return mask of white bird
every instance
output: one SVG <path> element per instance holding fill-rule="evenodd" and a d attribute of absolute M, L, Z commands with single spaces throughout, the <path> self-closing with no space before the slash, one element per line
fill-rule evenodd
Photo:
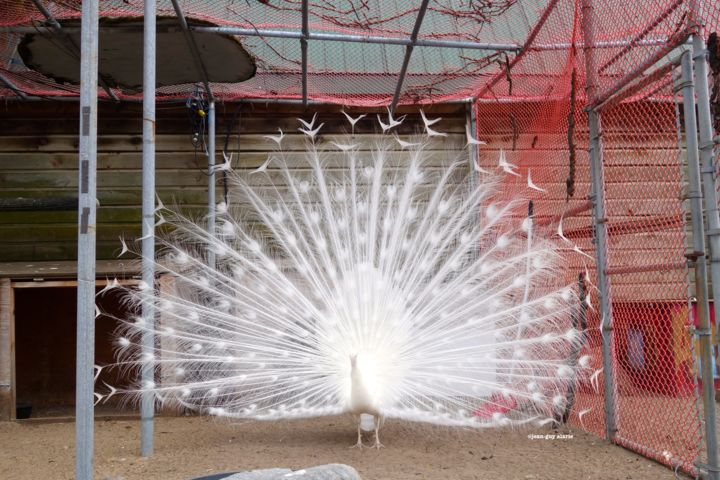
<path fill-rule="evenodd" d="M 370 390 L 360 366 L 358 364 L 358 354 L 350 354 L 350 361 L 351 371 L 350 375 L 351 385 L 349 405 L 348 411 L 356 417 L 357 425 L 357 442 L 353 447 L 362 448 L 362 430 L 374 429 L 375 434 L 375 442 L 373 446 L 378 449 L 382 447 L 379 438 L 379 430 L 382 423 L 382 419 L 379 406 L 376 397 Z M 373 417 L 368 419 L 367 416 Z"/>
<path fill-rule="evenodd" d="M 518 166 L 511 164 L 507 161 L 506 155 L 504 149 L 500 149 L 499 162 L 499 167 L 505 172 L 512 175 L 519 176 L 521 175 L 513 170 Z"/>
<path fill-rule="evenodd" d="M 485 145 L 488 144 L 484 141 L 479 140 L 475 138 L 472 134 L 470 130 L 470 126 L 466 124 L 466 140 L 467 138 L 466 146 L 471 145 Z"/>
<path fill-rule="evenodd" d="M 121 246 L 122 246 L 120 254 L 117 256 L 118 258 L 123 256 L 126 253 L 130 251 L 124 237 L 121 236 L 120 238 Z"/>
<path fill-rule="evenodd" d="M 268 156 L 268 157 L 262 165 L 256 169 L 250 172 L 252 174 L 257 173 L 266 172 L 269 165 L 273 158 L 272 156 Z"/>
<path fill-rule="evenodd" d="M 101 296 L 109 291 L 110 291 L 114 289 L 120 288 L 120 285 L 117 278 L 113 278 L 112 280 L 108 279 L 107 279 L 105 287 L 99 291 L 96 295 L 97 296 Z"/>
<path fill-rule="evenodd" d="M 161 200 L 158 194 L 156 192 L 156 207 L 154 211 L 157 212 L 162 210 L 165 209 L 165 206 Z"/>
<path fill-rule="evenodd" d="M 341 112 L 346 118 L 351 125 L 351 135 L 354 135 L 354 129 L 357 122 L 366 116 L 366 114 L 362 114 L 357 117 L 353 118 L 347 113 L 343 110 Z"/>
<path fill-rule="evenodd" d="M 356 149 L 358 146 L 358 144 L 345 144 L 333 142 L 331 142 L 335 147 L 344 152 L 347 152 Z"/>
<path fill-rule="evenodd" d="M 425 115 L 422 109 L 420 111 L 421 117 L 424 123 L 426 134 L 429 137 L 439 136 L 442 137 L 446 137 L 447 133 L 437 131 L 431 128 L 430 127 L 441 120 L 441 117 L 435 119 L 429 120 Z"/>
<path fill-rule="evenodd" d="M 407 115 L 404 115 L 398 119 L 394 119 L 392 112 L 389 107 L 387 107 L 388 115 L 388 123 L 386 124 L 383 122 L 379 114 L 377 115 L 378 121 L 384 133 L 393 128 L 402 124 Z"/>
<path fill-rule="evenodd" d="M 173 227 L 158 237 L 157 269 L 174 277 L 174 291 L 143 284 L 127 292 L 133 312 L 151 304 L 159 315 L 157 326 L 132 317 L 118 334 L 119 368 L 154 366 L 157 381 L 115 390 L 122 395 L 152 395 L 166 405 L 177 405 L 209 415 L 270 421 L 351 413 L 360 427 L 357 446 L 362 446 L 362 430 L 375 430 L 375 447 L 380 447 L 379 431 L 384 420 L 395 419 L 449 426 L 479 428 L 537 424 L 557 415 L 563 402 L 554 400 L 569 388 L 576 375 L 587 371 L 572 360 L 583 339 L 571 322 L 579 300 L 574 288 L 577 274 L 565 275 L 561 241 L 528 234 L 515 208 L 518 198 L 496 199 L 497 179 L 484 176 L 458 189 L 458 174 L 465 171 L 467 159 L 432 168 L 433 182 L 422 181 L 434 153 L 422 142 L 409 152 L 386 150 L 392 142 L 381 142 L 372 150 L 339 149 L 345 161 L 329 166 L 314 146 L 307 147 L 291 168 L 279 161 L 277 173 L 259 182 L 247 172 L 231 172 L 232 203 L 218 223 L 219 231 L 208 232 L 203 224 L 170 212 L 164 213 Z M 512 397 L 503 410 L 484 415 L 492 398 Z M 141 347 L 145 332 L 158 339 L 148 352 Z M 217 253 L 214 265 L 206 263 L 208 250 Z"/>
<path fill-rule="evenodd" d="M 474 171 L 478 173 L 489 174 L 490 172 L 480 167 L 479 162 L 479 158 L 477 158 L 472 162 Z"/>
<path fill-rule="evenodd" d="M 223 172 L 228 172 L 232 170 L 232 163 L 233 153 L 231 153 L 229 157 L 223 150 L 222 154 L 224 159 L 224 163 L 214 165 L 211 167 L 212 173 Z"/>
<path fill-rule="evenodd" d="M 415 147 L 420 145 L 420 143 L 407 142 L 399 138 L 400 137 L 396 134 L 395 133 L 394 137 L 397 142 L 403 150 L 404 150 L 411 147 Z"/>
<path fill-rule="evenodd" d="M 313 116 L 312 121 L 308 122 L 298 117 L 298 121 L 304 126 L 306 130 L 312 130 L 314 126 L 317 117 L 317 113 L 316 112 Z"/>
<path fill-rule="evenodd" d="M 282 145 L 281 143 L 285 136 L 285 135 L 282 130 L 283 129 L 278 128 L 279 133 L 280 134 L 275 136 L 267 135 L 263 137 L 267 139 L 275 142 L 280 148 Z"/>
<path fill-rule="evenodd" d="M 582 427 L 585 428 L 583 420 L 583 417 L 593 409 L 584 409 L 578 413 L 578 418 L 580 422 Z"/>
<path fill-rule="evenodd" d="M 527 184 L 529 188 L 540 192 L 547 193 L 546 190 L 539 187 L 534 184 L 531 177 L 531 173 L 530 169 L 528 169 L 527 180 Z"/>
<path fill-rule="evenodd" d="M 604 368 L 601 368 L 597 370 L 590 376 L 590 382 L 592 386 L 596 393 L 599 393 L 599 376 L 602 372 Z"/>
<path fill-rule="evenodd" d="M 565 237 L 563 230 L 563 217 L 561 217 L 558 222 L 558 224 L 556 232 L 559 238 L 566 242 L 570 244 L 574 244 L 570 240 Z"/>
<path fill-rule="evenodd" d="M 299 128 L 298 130 L 306 135 L 313 141 L 315 140 L 315 136 L 324 125 L 322 122 L 319 126 L 314 129 L 306 128 L 308 129 Z"/>

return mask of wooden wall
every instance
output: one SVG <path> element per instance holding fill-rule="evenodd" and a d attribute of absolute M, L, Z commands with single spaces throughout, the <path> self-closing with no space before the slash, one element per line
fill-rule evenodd
<path fill-rule="evenodd" d="M 0 109 L 0 199 L 33 198 L 75 198 L 77 194 L 77 128 L 78 122 L 77 105 L 73 103 L 4 104 Z M 103 104 L 99 113 L 98 138 L 98 259 L 111 259 L 120 252 L 119 236 L 131 239 L 139 237 L 141 193 L 141 157 L 142 147 L 140 106 L 132 104 L 119 105 Z M 156 177 L 157 193 L 166 205 L 177 204 L 190 214 L 201 215 L 205 210 L 207 190 L 206 158 L 202 151 L 195 152 L 191 140 L 192 131 L 184 105 L 158 107 Z M 66 211 L 0 211 L 0 262 L 32 262 L 50 260 L 72 260 L 76 258 L 77 212 L 73 209 Z M 305 148 L 303 135 L 298 132 L 298 115 L 308 119 L 312 116 L 298 108 L 248 104 L 243 106 L 241 115 L 228 140 L 230 151 L 238 151 L 234 167 L 250 169 L 262 165 L 274 144 L 262 136 L 277 133 L 278 127 L 289 134 L 283 144 L 286 150 L 297 151 Z M 433 148 L 457 151 L 464 146 L 465 107 L 461 105 L 435 107 L 433 115 L 444 116 L 437 128 L 452 134 Z M 331 140 L 347 131 L 349 125 L 336 107 L 321 108 L 318 122 L 324 122 L 321 140 Z M 235 112 L 236 105 L 220 105 L 218 109 L 217 144 L 219 153 L 225 143 L 227 127 Z M 378 124 L 373 114 L 358 123 L 357 133 L 364 135 L 363 145 L 371 148 Z M 414 112 L 403 125 L 400 133 L 415 133 L 419 118 Z M 223 192 L 219 181 L 218 194 Z M 218 164 L 223 159 L 218 152 Z"/>

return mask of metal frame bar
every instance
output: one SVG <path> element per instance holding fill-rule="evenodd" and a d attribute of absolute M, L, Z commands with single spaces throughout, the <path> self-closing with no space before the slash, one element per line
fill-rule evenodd
<path fill-rule="evenodd" d="M 296 39 L 300 40 L 305 36 L 302 31 L 290 30 L 261 29 L 227 26 L 197 26 L 187 25 L 189 32 L 207 33 L 227 35 L 274 38 Z M 407 46 L 412 42 L 407 38 L 388 37 L 369 35 L 340 34 L 308 31 L 307 40 L 329 41 L 334 42 L 378 44 Z M 521 49 L 521 45 L 509 43 L 496 43 L 448 40 L 418 39 L 415 46 L 446 48 L 459 48 L 475 50 L 510 51 L 517 51 Z M 1 26 L 0 32 L 23 34 L 43 32 L 53 33 L 52 29 L 41 27 L 11 26 Z M 110 27 L 103 27 L 103 32 L 110 33 L 117 31 L 133 31 L 139 27 L 118 25 Z M 543 50 L 556 50 L 566 48 L 565 44 L 555 44 L 541 45 L 536 49 Z M 174 31 L 173 27 L 159 27 L 157 32 L 165 32 Z M 608 42 L 608 47 L 623 46 L 614 41 Z M 66 32 L 75 31 L 74 27 L 64 27 Z M 664 44 L 663 40 L 657 40 L 657 44 Z"/>
<path fill-rule="evenodd" d="M 628 44 L 619 52 L 609 59 L 606 63 L 599 67 L 597 73 L 601 74 L 619 60 L 642 40 L 656 27 L 666 19 L 686 1 L 683 0 L 675 0 L 673 4 L 672 4 L 641 32 Z"/>
<path fill-rule="evenodd" d="M 594 108 L 598 111 L 620 103 L 625 99 L 640 92 L 642 89 L 656 82 L 668 74 L 671 73 L 674 67 L 672 63 L 667 64 L 659 67 L 628 88 L 621 90 L 616 94 L 610 96 Z M 660 88 L 667 86 L 667 83 L 663 83 Z"/>
<path fill-rule="evenodd" d="M 302 101 L 304 106 L 307 107 L 308 95 L 308 49 L 309 27 L 309 9 L 308 0 L 302 0 L 301 10 L 302 18 L 302 37 L 300 40 L 301 45 L 302 81 Z"/>
<path fill-rule="evenodd" d="M 501 80 L 506 77 L 507 70 L 512 69 L 525 55 L 539 33 L 542 29 L 550 15 L 555 8 L 559 1 L 560 0 L 550 0 L 542 14 L 528 36 L 525 42 L 515 57 L 511 60 L 506 69 L 503 69 L 499 72 L 476 94 L 476 98 L 480 98 L 488 92 Z"/>
<path fill-rule="evenodd" d="M 79 150 L 78 256 L 76 375 L 76 478 L 80 480 L 93 480 L 94 396 L 95 313 L 96 233 L 97 128 L 97 105 L 99 22 L 99 0 L 85 0 L 82 4 L 81 62 Z"/>
<path fill-rule="evenodd" d="M 241 36 L 295 39 L 303 39 L 302 31 L 266 29 L 258 29 L 228 26 L 198 26 L 188 25 L 189 30 L 193 32 Z M 333 42 L 378 44 L 406 46 L 410 44 L 410 40 L 406 38 L 388 37 L 369 35 L 340 34 L 320 32 L 309 32 L 308 40 L 328 41 Z M 450 40 L 418 39 L 415 46 L 445 48 L 458 48 L 474 50 L 509 51 L 519 51 L 523 49 L 523 45 L 510 43 L 497 43 Z M 629 46 L 660 46 L 668 44 L 666 38 L 643 39 L 634 43 L 633 40 L 613 40 L 596 42 L 595 49 L 617 48 Z M 36 27 L 18 26 L 0 26 L 0 32 L 21 34 L 36 33 L 53 33 L 51 29 L 40 26 Z M 529 51 L 551 51 L 568 49 L 572 47 L 571 43 L 560 42 L 556 43 L 539 44 L 527 49 Z M 105 33 L 138 30 L 136 26 L 115 25 L 102 27 Z M 162 26 L 158 28 L 158 32 L 176 31 L 173 27 Z M 63 27 L 66 32 L 78 31 L 76 27 Z M 584 48 L 583 42 L 575 44 L 579 48 Z"/>
<path fill-rule="evenodd" d="M 142 187 L 142 280 L 149 288 L 148 292 L 154 292 L 155 276 L 155 140 L 156 114 L 155 108 L 156 94 L 156 0 L 144 0 L 143 113 Z M 144 392 L 141 398 L 141 456 L 148 457 L 153 454 L 154 440 L 154 412 L 155 400 L 153 392 Z M 145 300 L 142 306 L 142 317 L 148 328 L 143 331 L 141 341 L 144 358 L 153 358 L 155 337 L 152 332 L 155 324 L 154 302 Z M 155 366 L 153 361 L 145 360 L 141 368 L 141 381 L 143 386 L 154 381 Z"/>
<path fill-rule="evenodd" d="M 643 73 L 662 59 L 676 48 L 686 42 L 689 36 L 688 32 L 681 32 L 668 39 L 665 46 L 646 59 L 631 71 L 624 76 L 607 90 L 596 96 L 594 101 L 588 102 L 592 109 L 596 109 L 598 105 L 605 103 L 611 97 L 617 95 L 629 84 L 636 79 L 641 78 Z"/>
<path fill-rule="evenodd" d="M 208 211 L 207 228 L 209 233 L 214 236 L 216 232 L 216 180 L 215 169 L 216 147 L 216 112 L 215 101 L 209 102 L 208 117 Z M 209 248 L 207 255 L 208 265 L 215 269 L 216 263 L 216 254 Z"/>
<path fill-rule="evenodd" d="M 720 215 L 716 190 L 712 115 L 710 109 L 708 77 L 708 52 L 704 43 L 702 33 L 704 29 L 700 28 L 699 32 L 692 38 L 695 73 L 695 90 L 697 94 L 697 112 L 699 132 L 699 155 L 703 187 L 705 214 L 708 224 L 707 234 L 710 251 L 710 269 L 712 289 L 713 306 L 716 320 L 720 318 Z M 718 449 L 716 421 L 707 418 L 705 423 L 708 458 L 708 469 L 713 480 L 720 478 L 720 458 Z M 715 393 L 714 384 L 710 383 L 709 389 L 704 382 L 703 394 L 708 389 L 707 398 L 702 397 L 713 406 L 715 405 Z M 712 364 L 711 360 L 703 359 L 705 363 Z M 710 355 L 713 356 L 712 347 L 710 345 Z M 707 327 L 711 328 L 709 320 Z"/>
<path fill-rule="evenodd" d="M 4 75 L 0 72 L 0 81 L 16 94 L 19 97 L 23 100 L 28 100 L 29 96 L 21 90 L 9 79 Z"/>
<path fill-rule="evenodd" d="M 695 84 L 693 76 L 692 51 L 686 51 L 681 58 L 681 74 L 680 83 L 677 89 L 682 91 L 683 109 L 685 124 L 685 135 L 687 151 L 688 181 L 688 198 L 691 211 L 693 250 L 691 259 L 694 267 L 695 279 L 695 294 L 697 301 L 697 327 L 695 333 L 699 337 L 701 368 L 703 409 L 708 461 L 708 477 L 713 480 L 719 479 L 718 462 L 714 382 L 713 375 L 710 314 L 709 310 L 707 274 L 705 255 L 705 231 L 703 215 L 703 195 L 701 183 L 700 155 L 698 141 L 698 127 L 695 106 Z"/>
<path fill-rule="evenodd" d="M 40 0 L 32 0 L 33 3 L 50 24 L 53 32 L 62 39 L 62 42 L 66 44 L 69 49 L 76 58 L 80 59 L 80 50 L 74 41 L 67 35 L 62 26 Z M 100 72 L 98 75 L 100 85 L 110 98 L 117 102 L 121 101 L 111 89 Z"/>
<path fill-rule="evenodd" d="M 394 111 L 399 101 L 402 91 L 407 71 L 418 36 L 426 13 L 429 2 L 429 0 L 422 0 L 410 38 L 410 42 L 406 47 L 405 55 L 403 61 L 398 77 L 398 80 L 390 108 L 390 111 Z"/>
<path fill-rule="evenodd" d="M 173 6 L 191 52 L 197 72 L 201 76 L 209 101 L 214 102 L 214 97 L 210 87 L 209 77 L 196 42 L 192 32 L 188 26 L 187 21 L 181 8 L 177 0 L 171 0 Z"/>
<path fill-rule="evenodd" d="M 592 190 L 590 199 L 593 203 L 593 216 L 595 231 L 595 245 L 597 280 L 599 295 L 599 309 L 601 324 L 604 383 L 605 436 L 607 440 L 614 441 L 617 431 L 617 387 L 614 373 L 614 343 L 612 306 L 609 281 L 607 273 L 607 226 L 605 210 L 604 174 L 601 114 L 591 109 L 588 113 L 589 144 Z M 594 9 L 593 0 L 582 0 L 581 7 L 585 48 L 584 49 L 588 103 L 593 104 L 597 90 L 596 60 L 592 43 L 595 37 Z"/>

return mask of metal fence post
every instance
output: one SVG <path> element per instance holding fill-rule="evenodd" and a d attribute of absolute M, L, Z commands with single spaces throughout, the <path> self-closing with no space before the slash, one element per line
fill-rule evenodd
<path fill-rule="evenodd" d="M 716 190 L 713 127 L 713 123 L 710 108 L 708 77 L 708 52 L 700 35 L 694 35 L 693 40 L 693 53 L 695 72 L 695 88 L 697 95 L 697 109 L 699 133 L 699 149 L 703 186 L 705 212 L 708 224 L 707 236 L 710 249 L 710 268 L 713 304 L 716 319 L 720 319 L 720 213 L 718 209 L 718 199 Z"/>
<path fill-rule="evenodd" d="M 209 234 L 215 236 L 216 224 L 216 184 L 215 167 L 216 145 L 216 114 L 215 101 L 210 101 L 208 115 L 208 208 L 208 215 L 207 226 Z M 208 263 L 212 268 L 216 265 L 215 252 L 210 248 L 207 253 Z"/>
<path fill-rule="evenodd" d="M 591 175 L 592 189 L 591 200 L 593 204 L 595 235 L 595 240 L 597 279 L 599 294 L 599 309 L 601 324 L 604 383 L 604 405 L 606 440 L 614 441 L 617 430 L 617 388 L 614 372 L 614 343 L 612 307 L 607 269 L 607 231 L 605 211 L 604 184 L 604 168 L 603 163 L 600 113 L 592 110 L 588 112 L 590 145 L 589 150 L 591 166 Z"/>
<path fill-rule="evenodd" d="M 597 279 L 599 294 L 599 311 L 601 323 L 604 383 L 604 407 L 606 440 L 614 441 L 617 430 L 617 387 L 614 374 L 614 344 L 612 307 L 609 282 L 607 274 L 607 230 L 605 212 L 604 172 L 602 140 L 601 113 L 590 108 L 588 112 L 589 142 L 589 154 L 590 158 L 592 191 L 590 198 L 593 206 Z M 593 105 L 597 98 L 597 64 L 595 58 L 595 14 L 593 0 L 582 0 L 582 25 L 584 45 L 587 99 L 589 105 Z"/>
<path fill-rule="evenodd" d="M 85 0 L 82 4 L 80 109 L 78 232 L 77 342 L 76 349 L 76 478 L 80 480 L 91 480 L 93 476 L 94 394 L 95 312 L 96 237 L 96 184 L 97 162 L 97 110 L 99 23 L 99 0 Z"/>
<path fill-rule="evenodd" d="M 155 109 L 156 93 L 156 0 L 145 0 L 144 25 L 143 103 L 143 144 L 142 187 L 142 280 L 148 287 L 148 294 L 154 294 L 155 267 L 154 269 L 155 253 L 155 139 L 156 115 Z M 146 457 L 153 455 L 154 417 L 154 393 L 149 390 L 141 396 L 141 456 Z M 155 322 L 154 304 L 152 298 L 144 300 L 142 307 L 142 316 L 145 323 L 149 328 L 144 331 L 142 337 L 142 350 L 145 358 L 153 358 L 155 338 L 153 333 Z M 153 361 L 144 360 L 141 369 L 141 380 L 143 387 L 154 384 L 155 365 Z"/>
<path fill-rule="evenodd" d="M 702 195 L 695 103 L 695 92 L 693 74 L 692 55 L 691 51 L 685 51 L 681 59 L 681 82 L 679 87 L 682 91 L 688 168 L 688 199 L 690 203 L 692 221 L 693 251 L 691 255 L 694 264 L 695 278 L 695 290 L 697 302 L 697 333 L 700 343 L 700 350 L 703 406 L 705 426 L 705 437 L 707 448 L 709 478 L 716 480 L 720 478 L 717 468 L 718 464 L 714 382 L 712 368 L 711 332 L 710 325 L 705 249 L 705 232 L 703 216 Z"/>

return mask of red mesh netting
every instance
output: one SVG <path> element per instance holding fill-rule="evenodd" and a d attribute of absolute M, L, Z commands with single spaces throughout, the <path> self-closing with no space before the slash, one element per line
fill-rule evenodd
<path fill-rule="evenodd" d="M 489 44 L 487 49 L 417 46 L 412 53 L 399 102 L 403 103 L 427 103 L 457 100 L 475 96 L 545 97 L 553 90 L 563 72 L 565 56 L 573 44 L 582 49 L 581 0 L 431 0 L 417 36 L 419 41 L 456 41 Z M 592 0 L 595 22 L 595 38 L 599 97 L 612 93 L 617 84 L 642 66 L 649 67 L 679 43 L 692 25 L 691 0 L 648 0 L 629 3 L 621 0 Z M 386 105 L 392 100 L 406 50 L 405 46 L 311 40 L 308 51 L 308 95 L 311 100 L 366 106 Z M 338 34 L 408 41 L 415 25 L 420 2 L 404 0 L 390 3 L 377 0 L 350 0 L 346 2 L 309 1 L 309 30 L 316 34 Z M 243 83 L 212 85 L 220 100 L 248 98 L 302 99 L 300 40 L 296 38 L 277 38 L 266 35 L 236 37 L 258 62 L 257 76 Z M 0 0 L 0 73 L 19 90 L 33 96 L 77 96 L 77 86 L 59 84 L 26 68 L 16 49 L 24 34 L 49 25 L 31 0 Z M 181 0 L 180 5 L 190 23 L 197 22 L 265 31 L 301 33 L 301 0 L 233 1 Z M 143 2 L 137 0 L 100 1 L 102 18 L 142 18 Z M 80 18 L 80 0 L 45 0 L 44 5 L 59 22 Z M 718 6 L 710 0 L 698 2 L 709 33 L 718 27 Z M 159 88 L 158 99 L 182 98 L 193 92 L 195 84 Z M 512 87 L 501 90 L 495 78 L 502 75 L 509 63 L 512 67 Z M 176 16 L 170 1 L 159 1 L 158 14 L 167 18 Z M 117 90 L 112 93 L 123 99 L 140 98 L 138 93 Z M 10 88 L 0 92 L 5 96 L 14 96 Z M 493 50 L 498 45 L 519 50 Z M 107 92 L 99 91 L 100 98 L 107 98 Z M 26 27 L 18 34 L 17 27 Z"/>

